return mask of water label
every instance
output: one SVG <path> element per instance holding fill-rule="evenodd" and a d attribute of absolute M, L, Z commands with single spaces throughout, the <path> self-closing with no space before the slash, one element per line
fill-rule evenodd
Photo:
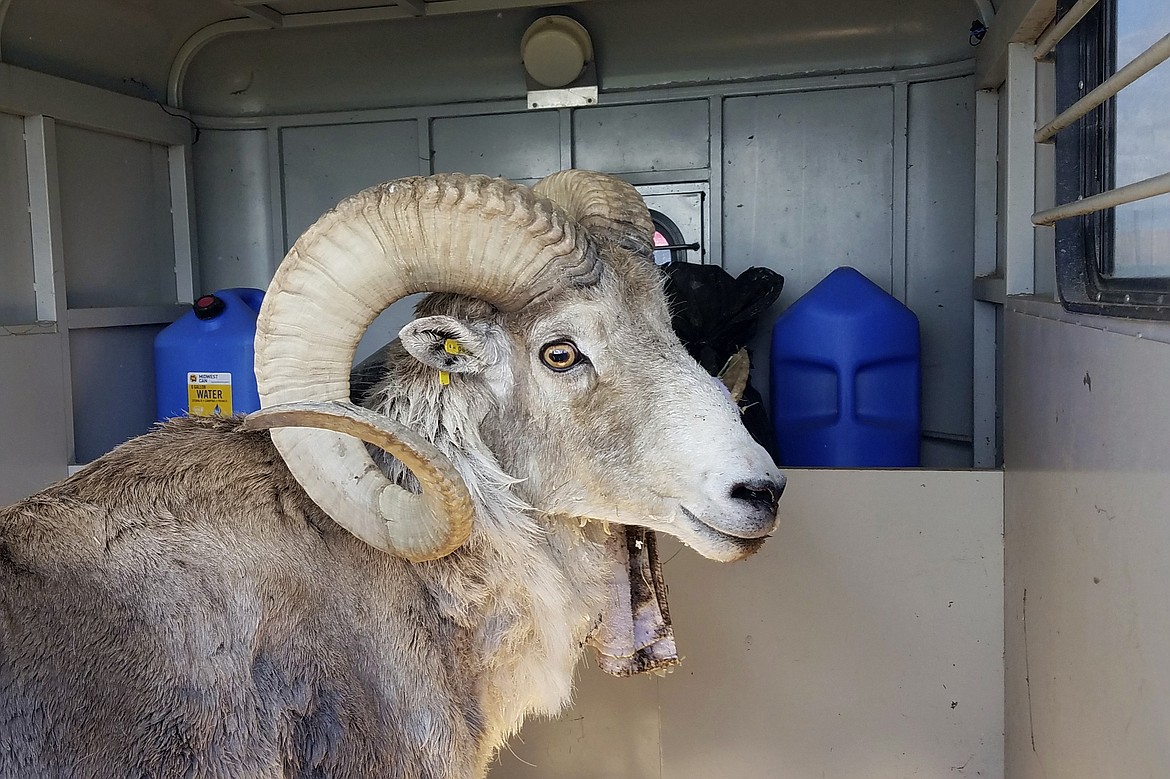
<path fill-rule="evenodd" d="M 203 373 L 191 372 L 187 374 L 188 380 L 188 413 L 193 416 L 232 416 L 232 375 L 228 372 Z"/>

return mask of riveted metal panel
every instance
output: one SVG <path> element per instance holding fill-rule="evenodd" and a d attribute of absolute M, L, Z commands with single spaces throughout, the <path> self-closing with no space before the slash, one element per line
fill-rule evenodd
<path fill-rule="evenodd" d="M 323 213 L 345 197 L 380 182 L 418 174 L 420 170 L 419 135 L 420 122 L 411 120 L 343 125 L 329 125 L 288 128 L 281 131 L 281 153 L 284 187 L 285 241 L 288 246 Z M 394 304 L 374 321 L 357 347 L 355 359 L 359 361 L 373 351 L 396 337 L 400 328 L 413 318 L 413 309 L 422 296 L 416 294 Z"/>
<path fill-rule="evenodd" d="M 64 337 L 59 333 L 10 335 L 0 331 L 0 441 L 5 442 L 0 448 L 0 506 L 9 504 L 65 476 L 69 449 L 67 440 L 66 397 L 62 367 Z"/>
<path fill-rule="evenodd" d="M 68 280 L 67 297 L 69 308 L 166 304 L 176 302 L 173 224 L 171 219 L 168 151 L 166 146 L 58 124 L 56 131 L 65 273 Z"/>
<path fill-rule="evenodd" d="M 734 274 L 754 265 L 770 266 L 786 275 L 784 301 L 789 303 L 840 265 L 852 265 L 888 290 L 891 278 L 892 140 L 892 89 L 888 87 L 869 88 L 735 98 L 726 101 L 724 109 L 725 182 L 724 223 L 724 266 Z"/>
<path fill-rule="evenodd" d="M 922 422 L 925 430 L 968 440 L 972 433 L 973 246 L 974 224 L 974 83 L 971 77 L 911 85 L 908 137 L 906 232 L 906 303 L 919 317 L 922 340 L 922 382 L 930 390 L 922 395 Z M 954 460 L 934 463 L 951 467 L 971 467 L 970 449 L 963 446 L 954 452 Z"/>
<path fill-rule="evenodd" d="M 893 88 L 887 86 L 733 98 L 724 103 L 723 265 L 733 276 L 752 266 L 766 266 L 785 275 L 785 289 L 779 302 L 761 318 L 759 332 L 753 343 L 753 385 L 768 397 L 768 353 L 772 321 L 784 309 L 838 266 L 852 265 L 888 291 L 892 281 L 893 135 Z"/>
<path fill-rule="evenodd" d="M 560 169 L 560 120 L 556 111 L 538 111 L 533 113 L 474 116 L 435 119 L 432 124 L 433 167 L 435 172 L 483 173 L 513 180 L 527 180 L 538 179 Z"/>
<path fill-rule="evenodd" d="M 574 152 L 575 167 L 614 173 L 622 173 L 667 170 L 699 170 L 708 167 L 708 105 L 706 101 L 678 102 L 580 109 L 573 112 Z"/>
<path fill-rule="evenodd" d="M 74 330 L 69 333 L 70 364 L 72 377 L 75 449 L 77 463 L 88 463 L 129 438 L 146 433 L 155 420 L 153 341 L 162 325 L 148 325 Z"/>
<path fill-rule="evenodd" d="M 343 198 L 380 182 L 418 174 L 418 122 L 410 120 L 348 125 L 331 125 L 287 128 L 281 131 L 281 152 L 284 186 L 285 239 L 286 248 L 323 213 Z"/>
<path fill-rule="evenodd" d="M 273 194 L 270 189 L 268 143 L 267 132 L 260 130 L 241 131 L 204 131 L 198 144 L 193 147 L 193 159 L 201 292 L 236 286 L 266 287 L 272 276 L 280 249 L 274 246 L 270 225 Z"/>
<path fill-rule="evenodd" d="M 0 114 L 0 159 L 4 159 L 4 174 L 0 176 L 0 277 L 4 278 L 0 286 L 0 324 L 30 323 L 37 319 L 36 304 L 33 283 L 32 237 L 29 210 L 28 176 L 25 161 L 23 118 L 9 114 Z"/>

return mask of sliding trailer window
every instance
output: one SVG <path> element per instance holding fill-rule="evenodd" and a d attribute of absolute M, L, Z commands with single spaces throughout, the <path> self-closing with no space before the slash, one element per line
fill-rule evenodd
<path fill-rule="evenodd" d="M 1154 0 L 1059 0 L 1057 22 L 1038 43 L 1038 57 L 1052 51 L 1055 59 L 1057 116 L 1036 131 L 1037 143 L 1056 143 L 1056 207 L 1033 215 L 1035 224 L 1056 226 L 1057 274 L 1062 301 L 1068 310 L 1126 317 L 1170 319 L 1170 64 L 1170 1 Z"/>

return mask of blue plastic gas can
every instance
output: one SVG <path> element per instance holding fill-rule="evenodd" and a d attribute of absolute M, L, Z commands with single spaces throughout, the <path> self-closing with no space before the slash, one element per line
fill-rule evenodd
<path fill-rule="evenodd" d="M 917 467 L 920 462 L 920 395 L 921 351 L 918 319 L 913 312 L 852 267 L 838 268 L 790 306 L 777 320 L 771 335 L 771 412 L 782 464 L 794 467 Z"/>
<path fill-rule="evenodd" d="M 260 409 L 254 369 L 254 343 L 257 316 L 264 294 L 263 290 L 251 288 L 230 288 L 199 297 L 185 314 L 157 335 L 154 344 L 157 409 L 158 420 L 189 414 L 195 416 L 228 416 Z"/>

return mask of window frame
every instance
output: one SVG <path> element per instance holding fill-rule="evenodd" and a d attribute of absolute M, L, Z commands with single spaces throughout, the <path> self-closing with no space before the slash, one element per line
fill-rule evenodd
<path fill-rule="evenodd" d="M 1113 208 L 1058 221 L 1055 226 L 1056 271 L 1058 288 L 1063 306 L 1069 311 L 1128 318 L 1170 320 L 1170 277 L 1137 277 L 1113 278 L 1100 271 L 1112 265 L 1115 237 Z M 1115 101 L 1111 98 L 1055 137 L 1055 197 L 1057 203 L 1069 203 L 1114 188 L 1115 135 L 1116 120 Z M 1102 0 L 1060 41 L 1055 50 L 1055 96 L 1059 112 L 1107 79 L 1116 68 L 1116 0 Z M 1058 0 L 1058 19 L 1072 7 L 1072 0 Z"/>

